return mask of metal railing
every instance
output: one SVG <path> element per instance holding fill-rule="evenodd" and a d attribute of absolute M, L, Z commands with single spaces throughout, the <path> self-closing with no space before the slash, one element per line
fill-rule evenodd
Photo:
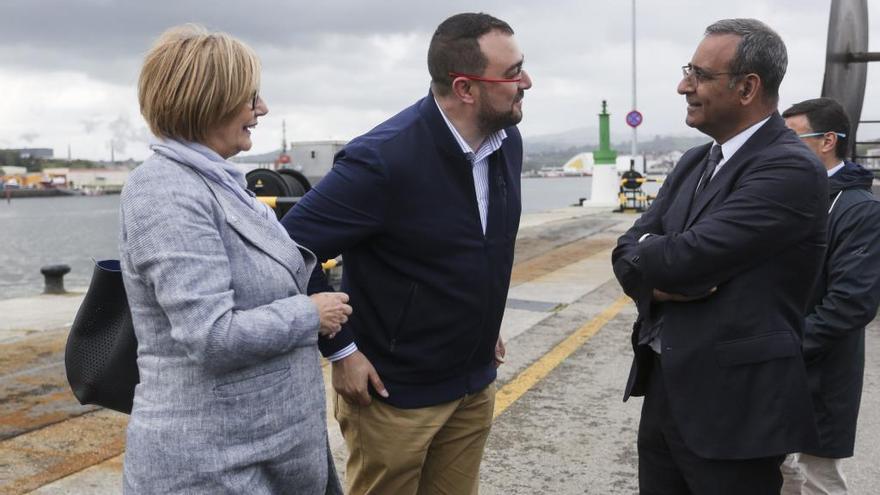
<path fill-rule="evenodd" d="M 852 151 L 852 160 L 860 163 L 868 169 L 875 173 L 875 175 L 880 175 L 880 155 L 857 155 L 859 145 L 874 145 L 878 148 L 880 148 L 880 141 L 858 141 L 858 136 L 854 135 L 854 140 Z M 861 128 L 861 124 L 880 124 L 880 120 L 861 120 L 859 123 Z"/>

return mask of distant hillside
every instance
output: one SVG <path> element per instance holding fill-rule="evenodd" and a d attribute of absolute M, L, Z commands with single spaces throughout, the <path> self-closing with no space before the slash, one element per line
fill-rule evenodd
<path fill-rule="evenodd" d="M 280 147 L 279 149 L 264 153 L 258 154 L 253 154 L 237 156 L 230 159 L 232 161 L 236 163 L 251 163 L 249 164 L 258 163 L 272 163 L 281 153 Z"/>
<path fill-rule="evenodd" d="M 524 136 L 524 152 L 527 154 L 538 154 L 569 149 L 584 146 L 593 146 L 598 145 L 598 131 L 596 127 L 582 127 L 558 133 L 548 134 L 533 136 Z"/>
<path fill-rule="evenodd" d="M 537 169 L 545 166 L 552 167 L 560 167 L 573 156 L 579 153 L 594 151 L 598 146 L 595 138 L 592 142 L 584 136 L 598 136 L 597 131 L 586 128 L 581 128 L 556 134 L 531 137 L 524 137 L 524 151 L 525 155 L 523 166 L 524 170 Z M 639 153 L 652 154 L 660 154 L 678 150 L 683 151 L 695 146 L 710 142 L 710 137 L 656 136 L 652 139 L 638 142 Z M 612 145 L 613 149 L 617 150 L 619 154 L 630 154 L 631 141 L 623 141 Z"/>
<path fill-rule="evenodd" d="M 562 166 L 566 161 L 577 153 L 595 150 L 598 145 L 598 130 L 594 127 L 582 127 L 558 133 L 524 137 L 524 170 L 537 169 L 543 166 Z M 657 154 L 678 150 L 683 151 L 697 145 L 703 144 L 709 141 L 708 137 L 656 136 L 652 139 L 639 142 L 639 153 Z M 282 150 L 279 149 L 264 153 L 245 155 L 235 157 L 231 160 L 238 163 L 269 163 L 274 161 Z M 630 154 L 630 141 L 626 140 L 611 145 L 621 154 Z"/>

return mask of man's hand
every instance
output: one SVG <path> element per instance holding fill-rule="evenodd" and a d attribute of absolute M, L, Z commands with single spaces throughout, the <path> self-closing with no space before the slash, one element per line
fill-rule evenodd
<path fill-rule="evenodd" d="M 688 296 L 677 294 L 664 292 L 657 289 L 653 289 L 653 300 L 659 302 L 689 302 L 706 298 L 717 291 L 717 287 L 714 287 L 704 294 L 693 296 Z"/>
<path fill-rule="evenodd" d="M 366 406 L 370 404 L 371 399 L 368 389 L 368 383 L 383 397 L 387 398 L 389 395 L 374 367 L 360 351 L 356 351 L 350 355 L 332 363 L 332 384 L 334 388 L 348 403 Z"/>
<path fill-rule="evenodd" d="M 495 348 L 495 353 L 494 357 L 495 367 L 497 368 L 505 362 L 506 349 L 501 336 L 499 333 Z"/>

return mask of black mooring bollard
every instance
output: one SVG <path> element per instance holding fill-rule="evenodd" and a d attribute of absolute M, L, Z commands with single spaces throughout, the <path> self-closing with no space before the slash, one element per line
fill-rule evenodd
<path fill-rule="evenodd" d="M 62 294 L 66 293 L 63 283 L 63 276 L 71 271 L 70 266 L 63 264 L 58 264 L 56 265 L 48 265 L 41 268 L 41 272 L 44 276 L 45 281 L 44 294 Z"/>

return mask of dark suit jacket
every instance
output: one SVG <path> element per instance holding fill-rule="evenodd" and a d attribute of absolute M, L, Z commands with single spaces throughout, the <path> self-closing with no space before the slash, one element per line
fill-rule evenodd
<path fill-rule="evenodd" d="M 648 346 L 636 345 L 640 329 L 655 325 L 662 313 L 662 369 L 672 414 L 687 446 L 700 457 L 715 459 L 748 459 L 801 451 L 816 444 L 816 432 L 800 345 L 809 298 L 822 265 L 828 204 L 827 176 L 823 166 L 775 114 L 728 160 L 696 200 L 691 204 L 710 144 L 687 151 L 663 185 L 650 209 L 621 237 L 613 254 L 614 271 L 625 292 L 636 300 L 640 314 L 633 333 L 635 356 L 625 395 L 643 395 L 653 353 Z M 702 294 L 715 286 L 718 291 L 703 299 L 686 303 L 651 303 L 652 288 L 687 295 Z M 638 243 L 644 233 L 656 234 Z"/>
<path fill-rule="evenodd" d="M 482 231 L 471 165 L 446 124 L 431 94 L 365 134 L 354 139 L 336 156 L 332 171 L 286 214 L 282 221 L 294 240 L 313 251 L 321 260 L 344 254 L 342 290 L 349 294 L 353 313 L 336 338 L 319 342 L 323 354 L 328 356 L 354 341 L 375 367 L 391 396 L 386 401 L 400 408 L 424 407 L 450 401 L 484 388 L 495 379 L 494 350 L 501 324 L 512 269 L 514 246 L 519 223 L 522 141 L 517 127 L 509 127 L 501 148 L 489 157 L 489 200 L 486 233 Z"/>

